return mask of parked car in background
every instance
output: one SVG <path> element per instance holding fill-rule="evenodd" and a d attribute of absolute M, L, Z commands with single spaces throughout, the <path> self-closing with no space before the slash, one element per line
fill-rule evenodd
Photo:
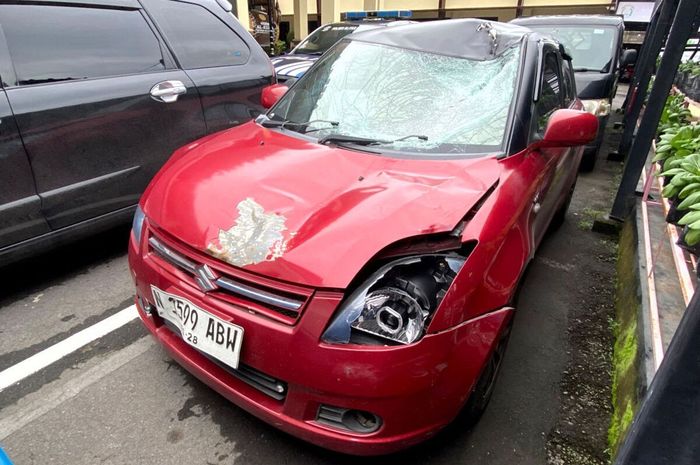
<path fill-rule="evenodd" d="M 0 4 L 0 75 L 2 79 L 0 97 L 0 265 L 129 220 L 146 185 L 175 148 L 208 134 L 243 123 L 260 114 L 260 89 L 274 81 L 270 59 L 233 16 L 215 0 L 178 1 L 162 0 L 85 0 L 78 3 L 60 1 L 28 2 L 4 2 Z"/>
<path fill-rule="evenodd" d="M 571 64 L 555 40 L 518 26 L 464 18 L 377 29 L 345 36 L 290 88 L 277 84 L 262 91 L 268 112 L 256 120 L 180 149 L 151 182 L 135 214 L 128 260 L 136 283 L 136 305 L 146 327 L 180 364 L 237 405 L 286 432 L 327 448 L 360 455 L 386 454 L 430 438 L 461 412 L 474 421 L 488 404 L 510 330 L 519 283 L 547 229 L 563 222 L 576 182 L 583 146 L 595 137 L 598 123 L 576 96 Z"/>
<path fill-rule="evenodd" d="M 598 117 L 600 130 L 595 140 L 586 148 L 582 164 L 582 170 L 592 170 L 603 139 L 607 120 L 616 91 L 620 70 L 634 63 L 636 56 L 636 50 L 622 51 L 624 24 L 621 16 L 591 15 L 563 15 L 559 16 L 538 16 L 518 18 L 511 22 L 544 34 L 549 34 L 563 44 L 572 58 L 578 94 L 588 111 Z"/>
<path fill-rule="evenodd" d="M 408 20 L 412 15 L 412 11 L 400 10 L 388 11 L 372 11 L 350 12 L 343 13 L 343 21 L 324 25 L 318 28 L 302 41 L 290 52 L 282 56 L 273 58 L 272 62 L 275 68 L 278 82 L 289 86 L 301 77 L 313 64 L 318 58 L 343 37 L 355 32 L 360 32 L 380 27 L 404 25 L 412 22 Z"/>

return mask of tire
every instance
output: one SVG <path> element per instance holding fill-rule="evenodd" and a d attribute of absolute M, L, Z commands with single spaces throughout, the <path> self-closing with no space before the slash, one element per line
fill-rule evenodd
<path fill-rule="evenodd" d="M 564 202 L 555 213 L 553 217 L 549 226 L 549 231 L 554 231 L 561 227 L 565 221 L 566 215 L 573 197 L 574 192 L 576 183 L 574 183 L 570 189 L 566 199 Z"/>
<path fill-rule="evenodd" d="M 592 148 L 586 148 L 582 157 L 579 169 L 582 172 L 590 172 L 594 169 L 597 157 L 598 152 L 600 147 L 598 146 Z"/>
<path fill-rule="evenodd" d="M 475 425 L 481 417 L 486 409 L 491 399 L 496 381 L 502 364 L 503 358 L 512 327 L 512 320 L 511 320 L 488 361 L 468 400 L 460 414 L 460 423 L 467 427 Z"/>

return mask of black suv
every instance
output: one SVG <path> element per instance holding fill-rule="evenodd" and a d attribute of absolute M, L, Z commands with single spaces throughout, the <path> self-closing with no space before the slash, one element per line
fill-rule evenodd
<path fill-rule="evenodd" d="M 563 45 L 572 58 L 578 95 L 587 110 L 599 119 L 599 131 L 596 139 L 586 146 L 581 166 L 582 171 L 591 171 L 594 167 L 597 155 L 603 140 L 605 130 L 613 99 L 616 94 L 619 69 L 633 63 L 637 54 L 632 50 L 622 50 L 624 27 L 623 17 L 607 15 L 554 15 L 517 18 L 510 22 L 532 29 L 537 32 L 550 35 Z"/>
<path fill-rule="evenodd" d="M 175 149 L 204 135 L 246 122 L 258 115 L 261 89 L 274 81 L 272 64 L 259 45 L 231 13 L 231 5 L 224 0 L 62 0 L 54 1 L 0 3 L 0 241 L 0 266 L 68 240 L 128 221 L 141 194 L 150 179 Z"/>

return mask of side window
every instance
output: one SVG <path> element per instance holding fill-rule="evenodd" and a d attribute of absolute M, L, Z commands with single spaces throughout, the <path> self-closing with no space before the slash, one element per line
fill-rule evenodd
<path fill-rule="evenodd" d="M 562 70 L 564 86 L 564 106 L 568 107 L 575 98 L 575 82 L 573 78 L 573 72 L 570 60 L 563 59 L 562 62 Z"/>
<path fill-rule="evenodd" d="M 236 65 L 247 63 L 250 51 L 246 44 L 238 35 L 216 16 L 200 5 L 176 1 L 160 2 L 154 2 L 153 14 L 156 14 L 156 21 L 163 31 L 182 67 L 188 69 Z"/>
<path fill-rule="evenodd" d="M 165 69 L 159 41 L 139 10 L 36 5 L 5 5 L 0 5 L 0 21 L 15 69 L 19 85 L 26 85 L 149 72 Z"/>
<path fill-rule="evenodd" d="M 551 52 L 545 55 L 539 99 L 536 103 L 536 107 L 538 126 L 538 133 L 543 133 L 546 126 L 547 120 L 553 111 L 562 107 L 561 81 L 557 55 Z"/>

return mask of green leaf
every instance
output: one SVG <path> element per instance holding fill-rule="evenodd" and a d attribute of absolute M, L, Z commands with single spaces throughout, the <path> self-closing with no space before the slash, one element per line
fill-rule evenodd
<path fill-rule="evenodd" d="M 680 189 L 672 184 L 669 184 L 663 188 L 662 192 L 662 196 L 666 198 L 671 198 L 675 197 Z"/>
<path fill-rule="evenodd" d="M 694 192 L 684 199 L 677 207 L 677 209 L 681 210 L 685 210 L 689 208 L 690 206 L 695 204 L 700 203 L 700 192 Z"/>
<path fill-rule="evenodd" d="M 679 167 L 680 168 L 673 168 L 669 170 L 663 172 L 658 175 L 660 176 L 673 176 L 685 173 L 685 172 L 686 171 Z"/>
<path fill-rule="evenodd" d="M 685 199 L 687 196 L 696 191 L 700 191 L 700 182 L 694 182 L 692 183 L 687 185 L 679 192 L 678 197 L 681 199 Z"/>
<path fill-rule="evenodd" d="M 690 229 L 684 236 L 684 240 L 687 244 L 691 246 L 696 245 L 699 241 L 700 243 L 700 230 L 694 229 Z"/>
<path fill-rule="evenodd" d="M 694 210 L 693 210 L 688 213 L 685 214 L 678 222 L 679 225 L 687 225 L 700 221 L 700 211 Z"/>

